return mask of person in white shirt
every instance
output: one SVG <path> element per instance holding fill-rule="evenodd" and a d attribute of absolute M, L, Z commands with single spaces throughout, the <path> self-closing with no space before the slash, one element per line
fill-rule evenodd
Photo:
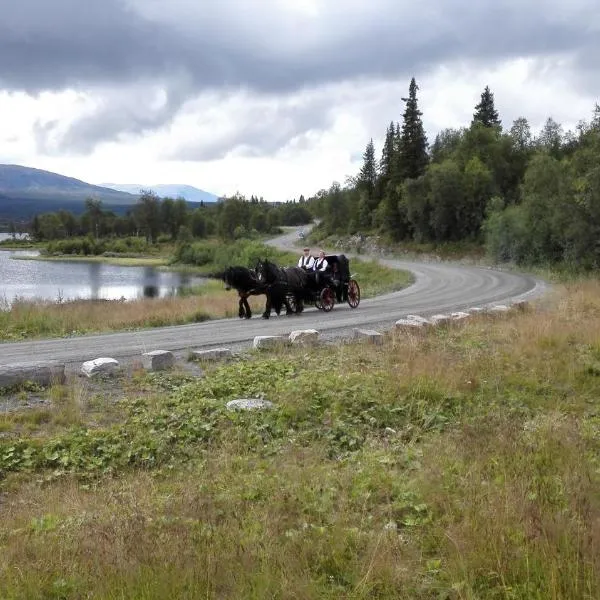
<path fill-rule="evenodd" d="M 303 250 L 303 254 L 300 258 L 298 262 L 298 267 L 302 268 L 306 270 L 312 270 L 315 261 L 314 257 L 310 253 L 310 248 L 306 247 Z"/>
<path fill-rule="evenodd" d="M 326 259 L 325 260 L 325 255 L 323 250 L 322 249 L 319 253 L 319 257 L 314 261 L 313 266 L 313 270 L 318 271 L 326 271 L 328 267 L 328 263 Z"/>

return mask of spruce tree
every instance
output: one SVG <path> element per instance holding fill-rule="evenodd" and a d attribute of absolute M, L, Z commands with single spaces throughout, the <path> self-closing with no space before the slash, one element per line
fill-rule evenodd
<path fill-rule="evenodd" d="M 409 178 L 417 178 L 425 172 L 429 159 L 427 152 L 428 143 L 426 137 L 421 117 L 423 113 L 418 109 L 417 96 L 418 87 L 413 76 L 410 83 L 408 98 L 402 98 L 406 105 L 403 115 L 403 122 L 399 144 L 399 175 L 402 180 Z"/>
<path fill-rule="evenodd" d="M 382 181 L 382 186 L 384 190 L 391 178 L 395 165 L 396 153 L 395 130 L 394 122 L 391 122 L 386 132 L 386 136 L 382 152 L 382 157 L 380 163 L 380 173 Z"/>
<path fill-rule="evenodd" d="M 475 112 L 473 116 L 473 123 L 480 123 L 486 127 L 501 127 L 501 121 L 494 105 L 494 95 L 487 85 L 481 95 L 481 102 L 475 106 Z"/>
<path fill-rule="evenodd" d="M 378 200 L 375 196 L 375 190 L 377 179 L 377 173 L 378 169 L 373 140 L 371 139 L 368 144 L 363 155 L 363 165 L 357 179 L 358 189 L 365 194 L 367 203 L 370 209 L 376 208 Z"/>

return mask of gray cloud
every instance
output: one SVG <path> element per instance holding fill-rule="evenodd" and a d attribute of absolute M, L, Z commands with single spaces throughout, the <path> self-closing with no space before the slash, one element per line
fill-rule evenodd
<path fill-rule="evenodd" d="M 590 49 L 598 51 L 597 9 L 595 0 L 573 0 L 567 7 L 557 0 L 503 0 L 483 6 L 466 0 L 423 0 L 417 3 L 388 0 L 320 2 L 321 12 L 314 20 L 289 13 L 273 0 L 238 3 L 209 0 L 195 3 L 184 0 L 21 0 L 4 4 L 0 10 L 0 88 L 37 93 L 45 90 L 126 88 L 134 92 L 138 83 L 152 81 L 166 89 L 167 103 L 158 109 L 136 112 L 110 93 L 103 94 L 107 104 L 77 123 L 64 136 L 64 145 L 83 151 L 92 149 L 97 142 L 116 138 L 121 133 L 138 134 L 169 122 L 187 99 L 205 91 L 243 87 L 260 93 L 288 93 L 302 88 L 362 77 L 379 78 L 418 77 L 434 65 L 460 60 L 489 64 L 512 56 L 539 56 L 551 53 L 573 52 L 577 67 L 597 71 L 597 66 L 590 62 Z M 48 131 L 42 124 L 37 132 L 42 143 Z M 581 85 L 591 86 L 589 77 L 578 80 Z"/>
<path fill-rule="evenodd" d="M 168 154 L 169 159 L 193 161 L 218 160 L 231 153 L 243 156 L 261 157 L 277 153 L 293 140 L 297 148 L 303 145 L 305 136 L 310 132 L 327 130 L 333 124 L 333 114 L 323 97 L 300 105 L 270 102 L 247 107 L 239 112 L 235 127 L 220 135 L 216 133 L 211 137 L 192 144 L 185 145 Z"/>

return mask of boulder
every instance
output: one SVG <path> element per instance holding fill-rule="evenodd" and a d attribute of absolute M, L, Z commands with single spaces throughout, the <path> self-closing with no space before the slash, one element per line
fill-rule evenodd
<path fill-rule="evenodd" d="M 423 324 L 424 325 L 429 325 L 430 321 L 427 319 L 419 315 L 411 315 L 406 315 L 405 319 L 415 322 L 418 322 Z"/>
<path fill-rule="evenodd" d="M 468 312 L 460 311 L 456 312 L 454 312 L 450 315 L 452 320 L 461 320 L 469 317 L 470 316 Z"/>
<path fill-rule="evenodd" d="M 230 358 L 233 356 L 232 350 L 228 348 L 213 348 L 215 349 L 199 350 L 193 350 L 191 354 L 193 359 L 198 360 L 209 361 L 213 361 Z"/>
<path fill-rule="evenodd" d="M 108 357 L 101 357 L 96 359 L 84 362 L 81 368 L 81 373 L 89 378 L 101 375 L 114 375 L 119 369 L 119 363 L 116 359 Z"/>
<path fill-rule="evenodd" d="M 272 402 L 259 398 L 245 398 L 243 399 L 238 399 L 230 401 L 226 404 L 226 408 L 231 411 L 238 410 L 262 410 L 275 408 Z"/>
<path fill-rule="evenodd" d="M 437 314 L 430 317 L 430 321 L 432 325 L 437 326 L 445 325 L 447 324 L 452 320 L 450 316 L 445 314 Z"/>
<path fill-rule="evenodd" d="M 355 328 L 353 331 L 354 338 L 357 339 L 364 340 L 370 343 L 377 345 L 383 344 L 383 335 L 375 330 L 363 329 Z"/>
<path fill-rule="evenodd" d="M 142 354 L 142 362 L 144 369 L 151 371 L 167 370 L 173 367 L 175 363 L 175 358 L 172 352 L 164 350 L 157 350 Z"/>
<path fill-rule="evenodd" d="M 396 320 L 394 327 L 396 329 L 404 330 L 408 330 L 412 329 L 414 330 L 419 329 L 423 329 L 427 323 L 420 321 L 410 319 L 408 317 Z"/>
<path fill-rule="evenodd" d="M 485 309 L 481 307 L 470 307 L 467 311 L 471 314 L 480 314 L 485 312 Z"/>
<path fill-rule="evenodd" d="M 32 382 L 41 385 L 49 385 L 53 383 L 64 383 L 65 379 L 65 364 L 50 361 L 48 362 L 38 362 L 22 363 L 11 365 L 0 366 L 0 389 L 9 387 L 27 382 Z"/>
<path fill-rule="evenodd" d="M 490 307 L 488 310 L 489 313 L 494 314 L 499 314 L 506 313 L 510 311 L 509 307 L 505 305 L 497 305 Z"/>
<path fill-rule="evenodd" d="M 291 344 L 298 345 L 305 345 L 316 344 L 319 340 L 320 332 L 314 329 L 308 329 L 304 330 L 296 330 L 291 332 L 289 336 L 289 340 Z"/>
<path fill-rule="evenodd" d="M 253 343 L 253 348 L 258 349 L 263 349 L 274 348 L 279 347 L 283 345 L 288 341 L 288 337 L 280 336 L 255 336 Z"/>

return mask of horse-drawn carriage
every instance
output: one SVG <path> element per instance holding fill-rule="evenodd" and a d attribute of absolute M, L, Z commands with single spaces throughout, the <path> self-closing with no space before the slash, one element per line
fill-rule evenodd
<path fill-rule="evenodd" d="M 351 276 L 347 257 L 343 255 L 327 255 L 328 268 L 324 271 L 308 271 L 298 267 L 281 268 L 269 260 L 259 260 L 254 270 L 239 266 L 228 267 L 224 272 L 211 275 L 225 282 L 226 289 L 237 289 L 239 296 L 239 317 L 250 318 L 252 314 L 248 301 L 249 296 L 264 294 L 267 298 L 263 317 L 268 319 L 273 308 L 278 315 L 285 305 L 286 314 L 301 313 L 305 304 L 310 304 L 325 312 L 330 312 L 336 303 L 347 302 L 351 308 L 357 308 L 360 302 L 360 287 L 356 280 Z"/>
<path fill-rule="evenodd" d="M 325 271 L 317 271 L 305 270 L 299 267 L 281 268 L 267 260 L 257 263 L 256 271 L 258 280 L 268 286 L 267 304 L 269 308 L 269 295 L 279 298 L 281 303 L 285 303 L 287 312 L 301 313 L 305 304 L 311 304 L 325 312 L 330 312 L 336 303 L 347 302 L 351 308 L 357 308 L 360 302 L 360 288 L 358 282 L 350 275 L 349 262 L 345 255 L 327 255 L 326 258 L 328 266 Z"/>
<path fill-rule="evenodd" d="M 360 299 L 360 288 L 358 282 L 351 276 L 349 268 L 349 261 L 345 255 L 329 255 L 325 256 L 328 266 L 325 271 L 318 271 L 314 272 L 315 281 L 313 292 L 312 302 L 318 309 L 328 312 L 333 308 L 336 302 L 341 303 L 346 301 L 351 308 L 359 307 Z M 312 298 L 308 298 L 309 303 Z"/>

